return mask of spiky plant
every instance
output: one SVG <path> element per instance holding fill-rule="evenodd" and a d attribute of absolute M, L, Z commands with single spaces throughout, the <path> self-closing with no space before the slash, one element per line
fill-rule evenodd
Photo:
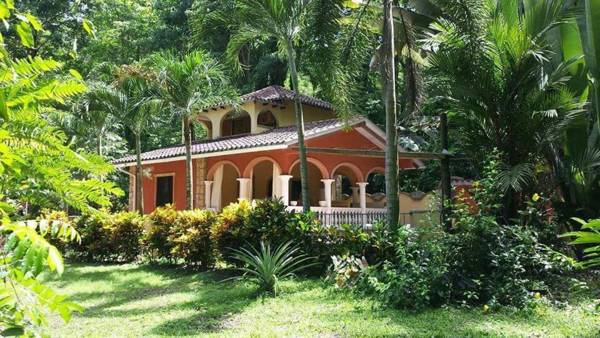
<path fill-rule="evenodd" d="M 233 249 L 232 258 L 244 265 L 236 269 L 245 273 L 239 278 L 249 277 L 259 285 L 260 289 L 276 296 L 278 292 L 278 284 L 281 279 L 289 277 L 300 271 L 316 264 L 313 260 L 314 258 L 304 254 L 299 254 L 299 247 L 294 245 L 291 240 L 272 249 L 271 244 L 261 241 L 259 249 L 251 246 L 249 248 Z"/>

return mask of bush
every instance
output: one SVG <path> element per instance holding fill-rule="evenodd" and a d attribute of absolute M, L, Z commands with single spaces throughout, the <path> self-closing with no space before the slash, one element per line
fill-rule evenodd
<path fill-rule="evenodd" d="M 141 249 L 140 239 L 142 234 L 143 224 L 145 218 L 136 212 L 122 212 L 114 214 L 109 214 L 105 212 L 97 212 L 92 214 L 88 214 L 80 216 L 76 223 L 76 228 L 79 232 L 81 236 L 81 243 L 71 246 L 72 254 L 77 258 L 89 261 L 112 262 L 129 262 L 134 260 L 139 256 Z"/>
<path fill-rule="evenodd" d="M 156 208 L 148 217 L 148 222 L 145 224 L 142 241 L 145 255 L 152 260 L 157 260 L 162 259 L 171 260 L 171 252 L 173 247 L 168 239 L 171 227 L 175 224 L 178 214 L 177 210 L 171 205 Z"/>
<path fill-rule="evenodd" d="M 248 237 L 248 233 L 245 226 L 248 222 L 249 217 L 251 210 L 250 202 L 243 200 L 238 203 L 233 203 L 223 209 L 221 213 L 218 216 L 215 224 L 212 230 L 211 237 L 220 253 L 223 254 L 224 260 L 232 261 L 228 259 L 228 254 L 229 250 L 242 247 Z"/>
<path fill-rule="evenodd" d="M 171 229 L 168 238 L 168 242 L 171 249 L 172 258 L 183 260 L 187 265 L 201 265 L 205 267 L 210 267 L 214 265 L 215 261 L 215 252 L 213 243 L 211 239 L 211 229 L 215 221 L 216 217 L 213 212 L 205 210 L 194 210 L 190 211 L 182 211 L 177 213 L 177 217 Z"/>
<path fill-rule="evenodd" d="M 112 253 L 110 260 L 120 262 L 130 262 L 136 260 L 141 251 L 141 244 L 140 242 L 145 218 L 136 212 L 119 212 L 110 217 L 109 222 L 103 227 L 107 233 Z"/>
<path fill-rule="evenodd" d="M 540 295 L 556 296 L 557 292 L 569 284 L 565 276 L 573 269 L 572 261 L 541 242 L 536 229 L 544 228 L 543 223 L 532 227 L 530 222 L 523 224 L 503 224 L 500 210 L 502 194 L 496 175 L 499 171 L 497 162 L 492 159 L 486 167 L 485 177 L 480 181 L 474 191 L 474 200 L 477 204 L 476 209 L 461 201 L 454 206 L 453 225 L 449 233 L 436 226 L 433 232 L 414 231 L 407 228 L 401 229 L 397 235 L 395 253 L 392 258 L 383 261 L 368 269 L 359 284 L 360 290 L 373 294 L 388 305 L 404 308 L 421 308 L 434 305 L 447 304 L 473 305 L 480 304 L 524 307 Z"/>
<path fill-rule="evenodd" d="M 91 214 L 84 214 L 77 219 L 75 226 L 81 237 L 81 243 L 74 243 L 68 252 L 68 255 L 72 255 L 76 258 L 88 261 L 107 261 L 111 253 L 110 243 L 104 225 L 107 224 L 112 216 L 104 211 Z"/>
<path fill-rule="evenodd" d="M 374 294 L 384 303 L 394 307 L 416 309 L 421 309 L 428 306 L 441 303 L 445 300 L 448 288 L 445 278 L 448 268 L 446 257 L 446 248 L 440 238 L 430 233 L 425 234 L 419 229 L 414 229 L 407 227 L 402 227 L 398 232 L 396 239 L 394 259 L 384 261 L 374 266 L 369 267 L 360 279 L 359 284 L 363 291 Z"/>

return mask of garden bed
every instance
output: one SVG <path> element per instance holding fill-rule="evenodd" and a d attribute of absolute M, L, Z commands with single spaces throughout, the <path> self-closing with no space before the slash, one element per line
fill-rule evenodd
<path fill-rule="evenodd" d="M 73 320 L 66 325 L 57 319 L 52 321 L 50 337 L 85 337 L 232 336 L 314 336 L 331 337 L 364 336 L 434 336 L 438 337 L 455 336 L 536 336 L 553 337 L 566 336 L 591 337 L 600 335 L 600 317 L 594 311 L 594 301 L 588 298 L 561 309 L 542 304 L 530 312 L 511 312 L 507 310 L 497 313 L 486 314 L 479 308 L 464 309 L 446 308 L 428 310 L 418 313 L 381 309 L 376 303 L 337 289 L 317 279 L 301 279 L 283 282 L 280 298 L 261 298 L 253 285 L 239 281 L 219 282 L 228 277 L 227 272 L 211 272 L 197 273 L 161 266 L 127 264 L 123 265 L 70 265 L 61 279 L 49 282 L 60 291 L 69 294 L 86 308 L 84 314 L 75 314 Z"/>

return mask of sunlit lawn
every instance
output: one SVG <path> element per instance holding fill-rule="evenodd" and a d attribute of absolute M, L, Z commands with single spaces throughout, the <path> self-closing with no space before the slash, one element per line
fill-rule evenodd
<path fill-rule="evenodd" d="M 408 312 L 378 309 L 373 302 L 335 289 L 318 280 L 285 281 L 279 298 L 260 298 L 252 285 L 239 282 L 221 282 L 227 275 L 212 272 L 194 273 L 181 270 L 141 265 L 115 265 L 111 266 L 71 265 L 61 279 L 50 284 L 71 295 L 73 299 L 85 306 L 86 312 L 77 316 L 66 326 L 58 320 L 52 320 L 51 337 L 138 337 L 161 336 L 226 336 L 230 337 L 249 336 L 339 337 L 356 336 L 458 337 L 503 336 L 552 337 L 600 337 L 600 315 L 594 315 L 592 301 L 584 301 L 576 306 L 558 309 L 542 306 L 532 314 L 498 313 L 485 315 L 478 309 L 436 309 L 417 314 Z"/>

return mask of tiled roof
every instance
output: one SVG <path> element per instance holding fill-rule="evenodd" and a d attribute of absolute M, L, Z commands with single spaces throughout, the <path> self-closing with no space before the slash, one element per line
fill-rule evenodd
<path fill-rule="evenodd" d="M 232 150 L 247 149 L 266 146 L 283 145 L 288 143 L 292 143 L 297 140 L 297 134 L 295 126 L 288 126 L 274 129 L 257 134 L 247 134 L 221 138 L 213 140 L 197 141 L 192 144 L 192 155 L 203 154 Z M 173 146 L 162 148 L 142 153 L 142 161 L 156 160 L 161 159 L 184 156 L 185 154 L 185 148 L 182 144 Z M 308 137 L 322 132 L 333 131 L 343 127 L 344 123 L 337 119 L 329 119 L 305 124 L 305 136 Z M 121 164 L 132 163 L 136 161 L 135 155 L 128 155 L 128 156 L 115 160 L 112 163 L 117 165 Z M 360 118 L 348 122 L 348 124 L 354 124 L 364 120 Z"/>
<path fill-rule="evenodd" d="M 277 85 L 272 85 L 244 95 L 240 96 L 240 103 L 254 101 L 271 102 L 275 101 L 294 100 L 295 92 Z M 333 110 L 333 106 L 329 102 L 307 95 L 301 94 L 300 99 L 303 104 L 321 108 L 329 110 Z M 224 102 L 220 105 L 228 104 Z M 205 110 L 211 107 L 206 107 Z"/>

